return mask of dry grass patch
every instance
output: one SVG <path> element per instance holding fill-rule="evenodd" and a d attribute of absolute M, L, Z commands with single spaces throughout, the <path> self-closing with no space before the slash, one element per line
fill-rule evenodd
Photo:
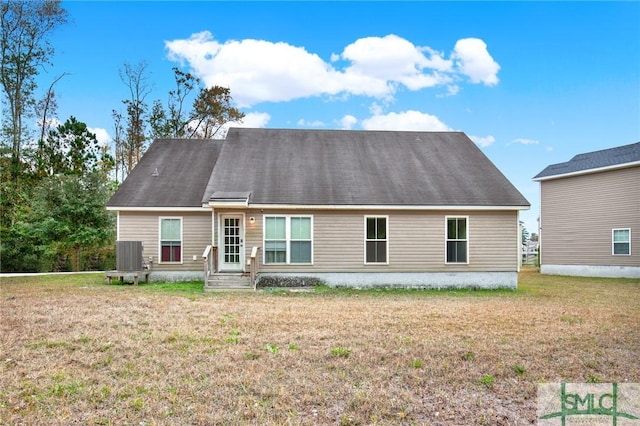
<path fill-rule="evenodd" d="M 530 424 L 535 421 L 536 385 L 541 382 L 564 381 L 640 382 L 640 366 L 636 360 L 640 349 L 640 283 L 630 280 L 547 277 L 530 270 L 521 274 L 519 291 L 326 291 L 307 293 L 275 292 L 201 294 L 198 284 L 181 286 L 107 286 L 100 276 L 3 279 L 1 286 L 0 424 L 435 424 Z"/>

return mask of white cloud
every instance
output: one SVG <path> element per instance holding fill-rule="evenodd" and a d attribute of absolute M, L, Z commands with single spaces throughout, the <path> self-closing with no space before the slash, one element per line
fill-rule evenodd
<path fill-rule="evenodd" d="M 393 82 L 401 83 L 411 90 L 417 90 L 427 87 L 437 86 L 451 81 L 452 77 L 434 71 L 450 71 L 451 67 L 451 61 L 446 61 L 436 52 L 429 48 L 421 49 L 408 41 L 395 35 L 388 35 L 384 37 L 372 37 L 362 38 L 347 46 L 341 55 L 342 58 L 351 62 L 350 66 L 345 69 L 346 76 L 356 76 L 376 79 L 378 84 L 382 86 L 388 86 Z M 424 69 L 435 72 L 428 74 L 424 73 Z M 428 53 L 430 57 L 425 56 L 424 52 Z"/>
<path fill-rule="evenodd" d="M 436 116 L 412 110 L 397 113 L 393 112 L 386 114 L 373 115 L 372 117 L 362 120 L 362 128 L 366 130 L 395 130 L 418 131 L 447 131 L 452 130 Z"/>
<path fill-rule="evenodd" d="M 321 127 L 325 126 L 325 123 L 319 120 L 315 120 L 311 121 L 302 119 L 299 119 L 297 123 L 298 126 L 307 127 Z"/>
<path fill-rule="evenodd" d="M 280 102 L 317 95 L 321 93 L 334 94 L 344 90 L 339 81 L 339 74 L 318 56 L 308 52 L 303 48 L 283 43 L 274 43 L 266 41 L 249 39 L 238 41 L 229 41 L 223 44 L 218 43 L 209 32 L 205 31 L 191 36 L 188 40 L 176 40 L 164 42 L 169 51 L 169 59 L 182 62 L 188 62 L 194 73 L 203 80 L 206 86 L 219 85 L 231 88 L 234 100 L 241 106 L 248 106 L 265 101 Z"/>
<path fill-rule="evenodd" d="M 513 144 L 531 145 L 535 145 L 539 144 L 539 141 L 530 139 L 521 138 L 517 138 L 510 142 L 508 145 Z"/>
<path fill-rule="evenodd" d="M 87 127 L 87 130 L 95 134 L 97 139 L 101 146 L 102 145 L 108 145 L 112 140 L 111 136 L 109 134 L 106 129 L 100 128 L 95 128 Z"/>
<path fill-rule="evenodd" d="M 369 108 L 369 112 L 373 115 L 382 115 L 383 111 L 383 107 L 379 104 L 377 102 L 373 102 L 370 106 Z"/>
<path fill-rule="evenodd" d="M 352 115 L 345 115 L 340 121 L 340 123 L 341 129 L 346 130 L 351 130 L 356 123 L 358 122 L 357 118 Z"/>
<path fill-rule="evenodd" d="M 489 135 L 485 137 L 471 136 L 470 134 L 469 138 L 480 147 L 487 147 L 491 145 L 495 142 L 495 138 L 491 135 Z"/>
<path fill-rule="evenodd" d="M 306 120 L 302 117 L 298 122 L 298 126 L 307 127 L 323 127 L 325 126 L 324 122 L 323 122 L 319 120 Z"/>
<path fill-rule="evenodd" d="M 52 129 L 56 128 L 62 124 L 58 118 L 54 117 L 47 119 L 47 128 Z M 38 117 L 35 121 L 36 124 L 38 128 L 41 128 L 43 122 L 41 117 Z"/>
<path fill-rule="evenodd" d="M 426 52 L 428 55 L 427 64 L 426 62 L 427 67 L 442 72 L 451 72 L 453 68 L 453 59 L 444 59 L 444 54 L 433 49 L 427 46 L 419 48 L 422 52 Z"/>
<path fill-rule="evenodd" d="M 483 40 L 475 38 L 467 38 L 456 41 L 453 56 L 457 67 L 461 73 L 469 77 L 473 83 L 483 83 L 488 86 L 496 85 L 499 81 L 497 76 L 500 66 L 491 56 L 487 50 L 486 44 Z"/>
<path fill-rule="evenodd" d="M 266 127 L 271 118 L 270 114 L 266 113 L 254 112 L 246 113 L 244 118 L 241 123 L 235 122 L 230 122 L 226 123 L 222 126 L 220 130 L 215 136 L 216 139 L 220 139 L 225 137 L 230 127 L 255 128 L 261 128 Z"/>
<path fill-rule="evenodd" d="M 385 100 L 391 99 L 400 86 L 413 91 L 425 88 L 447 85 L 450 94 L 458 93 L 459 87 L 452 84 L 466 74 L 473 83 L 497 84 L 498 80 L 496 75 L 500 67 L 490 56 L 483 41 L 479 39 L 464 39 L 457 42 L 450 58 L 445 58 L 444 54 L 426 46 L 416 46 L 407 40 L 395 35 L 361 38 L 346 46 L 340 55 L 332 53 L 329 63 L 303 47 L 280 42 L 250 39 L 228 41 L 223 43 L 216 41 L 209 31 L 193 34 L 187 39 L 178 39 L 165 42 L 168 59 L 189 65 L 192 72 L 210 86 L 216 84 L 231 88 L 234 100 L 243 108 L 262 102 L 282 102 L 314 96 L 327 96 L 333 99 L 343 99 L 351 95 L 359 95 Z"/>
<path fill-rule="evenodd" d="M 267 127 L 266 126 L 271 119 L 271 115 L 267 113 L 255 112 L 246 113 L 242 123 L 231 122 L 229 127 L 259 128 Z"/>
<path fill-rule="evenodd" d="M 441 98 L 452 96 L 454 96 L 458 94 L 461 88 L 457 85 L 449 85 L 445 88 L 447 88 L 447 92 L 445 93 L 436 95 L 436 97 Z"/>

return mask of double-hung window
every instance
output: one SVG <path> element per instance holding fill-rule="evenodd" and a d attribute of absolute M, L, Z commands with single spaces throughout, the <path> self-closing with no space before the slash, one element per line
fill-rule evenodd
<path fill-rule="evenodd" d="M 631 255 L 631 230 L 627 228 L 625 229 L 612 229 L 612 255 Z"/>
<path fill-rule="evenodd" d="M 171 262 L 180 263 L 182 260 L 182 218 L 160 218 L 160 262 Z"/>
<path fill-rule="evenodd" d="M 264 223 L 264 264 L 312 264 L 312 216 L 265 216 Z"/>
<path fill-rule="evenodd" d="M 311 235 L 311 217 L 290 217 L 290 243 L 290 263 L 311 263 L 312 256 L 311 255 L 312 240 Z"/>
<path fill-rule="evenodd" d="M 365 219 L 365 263 L 388 263 L 388 217 L 384 216 L 367 216 Z"/>
<path fill-rule="evenodd" d="M 468 217 L 446 217 L 446 263 L 468 263 Z"/>

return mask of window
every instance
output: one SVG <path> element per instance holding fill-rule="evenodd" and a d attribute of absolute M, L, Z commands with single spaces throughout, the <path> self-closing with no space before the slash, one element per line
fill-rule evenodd
<path fill-rule="evenodd" d="M 612 229 L 612 255 L 631 255 L 631 229 Z"/>
<path fill-rule="evenodd" d="M 160 218 L 160 262 L 176 262 L 178 263 L 182 261 L 181 251 L 182 245 L 182 218 Z"/>
<path fill-rule="evenodd" d="M 311 263 L 311 247 L 312 243 L 311 238 L 311 217 L 290 217 L 290 263 Z"/>
<path fill-rule="evenodd" d="M 447 225 L 446 236 L 446 263 L 468 263 L 468 241 L 467 222 L 469 220 L 465 217 L 447 217 L 446 220 Z"/>
<path fill-rule="evenodd" d="M 312 263 L 312 216 L 265 216 L 264 239 L 264 264 L 274 264 L 278 263 L 287 264 L 308 264 Z"/>
<path fill-rule="evenodd" d="M 286 263 L 286 217 L 265 217 L 265 237 L 264 245 L 265 263 Z"/>
<path fill-rule="evenodd" d="M 388 248 L 387 217 L 365 217 L 365 263 L 388 263 Z"/>

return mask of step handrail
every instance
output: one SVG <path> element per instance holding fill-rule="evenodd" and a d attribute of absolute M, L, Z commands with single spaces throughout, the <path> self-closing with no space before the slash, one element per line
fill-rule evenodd
<path fill-rule="evenodd" d="M 211 245 L 207 245 L 202 255 L 204 263 L 204 282 L 207 282 L 211 274 L 217 272 L 217 246 Z"/>
<path fill-rule="evenodd" d="M 257 283 L 256 279 L 259 268 L 259 262 L 257 258 L 259 247 L 253 245 L 251 252 L 249 261 L 250 283 L 255 292 Z"/>

